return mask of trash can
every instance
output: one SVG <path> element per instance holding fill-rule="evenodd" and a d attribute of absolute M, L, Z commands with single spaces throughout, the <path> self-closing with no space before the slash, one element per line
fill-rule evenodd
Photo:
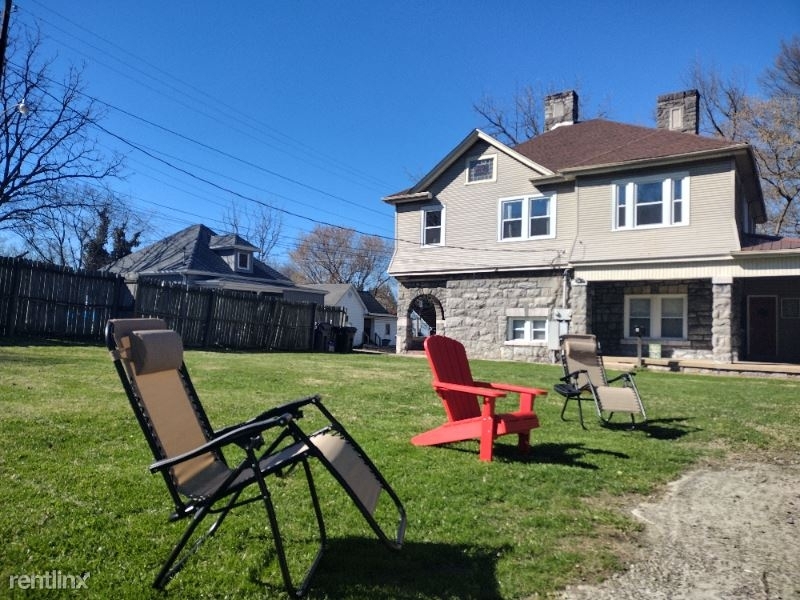
<path fill-rule="evenodd" d="M 662 352 L 662 348 L 661 344 L 655 343 L 650 343 L 648 346 L 648 354 L 649 358 L 654 359 L 660 359 Z"/>
<path fill-rule="evenodd" d="M 328 351 L 329 342 L 331 341 L 331 332 L 332 326 L 327 323 L 321 322 L 316 325 L 314 336 L 314 352 L 324 352 Z"/>

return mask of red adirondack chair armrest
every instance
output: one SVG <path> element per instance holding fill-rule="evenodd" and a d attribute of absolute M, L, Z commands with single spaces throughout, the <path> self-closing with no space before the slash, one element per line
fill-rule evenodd
<path fill-rule="evenodd" d="M 485 398 L 497 398 L 506 396 L 505 392 L 495 388 L 478 385 L 466 385 L 446 382 L 434 381 L 432 385 L 434 388 L 462 392 L 482 396 Z"/>
<path fill-rule="evenodd" d="M 490 387 L 486 384 L 482 382 L 472 382 L 477 385 L 468 385 L 444 382 L 434 381 L 433 384 L 434 389 L 439 389 L 462 392 L 479 396 L 483 398 L 483 404 L 481 409 L 481 413 L 484 418 L 493 417 L 495 413 L 495 402 L 497 398 L 505 397 L 507 393 Z"/>
<path fill-rule="evenodd" d="M 491 382 L 490 386 L 495 389 L 504 391 L 508 391 L 518 393 L 528 393 L 534 396 L 541 395 L 547 395 L 547 390 L 537 388 L 533 388 L 511 384 Z"/>
<path fill-rule="evenodd" d="M 520 405 L 518 409 L 522 412 L 532 412 L 536 396 L 543 395 L 547 395 L 547 391 L 543 389 L 533 388 L 511 384 L 493 382 L 488 385 L 495 389 L 507 392 L 511 392 L 519 394 Z"/>

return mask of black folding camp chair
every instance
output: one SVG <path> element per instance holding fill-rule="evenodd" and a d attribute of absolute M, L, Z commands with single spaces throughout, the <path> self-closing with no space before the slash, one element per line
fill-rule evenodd
<path fill-rule="evenodd" d="M 326 529 L 310 461 L 318 460 L 345 490 L 378 537 L 390 548 L 399 549 L 403 542 L 406 523 L 405 510 L 399 498 L 364 451 L 325 407 L 319 396 L 311 396 L 273 408 L 244 423 L 214 431 L 195 391 L 184 363 L 181 336 L 159 319 L 118 319 L 109 321 L 106 328 L 106 342 L 131 405 L 156 460 L 150 467 L 151 472 L 162 474 L 175 507 L 170 520 L 190 518 L 189 524 L 154 580 L 154 588 L 163 588 L 204 541 L 215 532 L 231 509 L 260 500 L 265 507 L 285 588 L 291 595 L 303 596 L 326 548 Z M 282 475 L 302 465 L 319 534 L 319 547 L 300 584 L 295 586 L 287 560 L 276 511 L 267 483 L 268 477 Z M 317 409 L 327 425 L 309 434 L 300 427 L 303 411 Z M 234 444 L 244 451 L 245 457 L 236 467 L 228 465 L 223 450 Z M 195 530 L 209 513 L 219 515 L 204 535 L 194 536 Z M 390 506 L 376 515 L 379 499 L 389 497 L 380 504 Z M 193 537 L 198 537 L 191 547 L 186 546 Z"/>

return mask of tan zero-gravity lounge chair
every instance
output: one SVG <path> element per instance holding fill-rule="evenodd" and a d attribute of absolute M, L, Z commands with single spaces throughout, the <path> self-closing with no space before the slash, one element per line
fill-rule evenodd
<path fill-rule="evenodd" d="M 554 389 L 565 398 L 561 413 L 562 420 L 568 403 L 574 399 L 578 404 L 580 423 L 584 426 L 581 404 L 582 400 L 593 400 L 598 416 L 607 425 L 614 413 L 630 413 L 631 422 L 635 424 L 635 415 L 641 415 L 642 421 L 646 421 L 646 414 L 632 373 L 624 373 L 612 379 L 607 378 L 598 342 L 594 335 L 569 334 L 561 337 L 561 357 L 565 375 L 561 379 L 563 383 L 556 385 Z M 622 386 L 610 385 L 621 380 Z M 583 394 L 588 393 L 588 397 Z"/>
<path fill-rule="evenodd" d="M 109 321 L 106 330 L 106 341 L 131 405 L 155 458 L 149 470 L 162 474 L 175 507 L 171 520 L 190 519 L 185 532 L 173 549 L 154 581 L 154 587 L 163 588 L 204 540 L 214 533 L 231 509 L 253 502 L 263 502 L 273 537 L 284 585 L 291 596 L 300 596 L 305 593 L 326 546 L 325 526 L 310 463 L 317 459 L 345 490 L 379 538 L 389 547 L 399 549 L 403 541 L 406 519 L 404 508 L 395 493 L 360 447 L 324 406 L 318 396 L 311 396 L 273 408 L 242 424 L 215 431 L 211 426 L 183 363 L 183 350 L 180 335 L 159 319 L 123 319 Z M 268 477 L 286 475 L 297 465 L 303 468 L 319 533 L 319 547 L 300 584 L 294 585 L 284 549 L 276 511 L 267 484 Z M 308 435 L 298 424 L 305 411 L 317 409 L 328 424 Z M 209 530 L 188 547 L 196 528 L 208 514 L 219 514 Z M 228 465 L 223 451 L 232 444 L 244 451 L 245 457 L 238 465 Z M 383 491 L 387 508 L 376 512 Z"/>

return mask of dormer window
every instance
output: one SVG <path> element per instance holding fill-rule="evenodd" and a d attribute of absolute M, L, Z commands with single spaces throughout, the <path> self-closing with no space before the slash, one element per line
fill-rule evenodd
<path fill-rule="evenodd" d="M 466 183 L 476 183 L 496 181 L 496 157 L 493 155 L 486 155 L 484 156 L 467 158 L 466 179 Z"/>
<path fill-rule="evenodd" d="M 241 252 L 237 252 L 236 257 L 237 270 L 247 271 L 251 271 L 251 257 L 250 253 L 239 251 Z"/>

